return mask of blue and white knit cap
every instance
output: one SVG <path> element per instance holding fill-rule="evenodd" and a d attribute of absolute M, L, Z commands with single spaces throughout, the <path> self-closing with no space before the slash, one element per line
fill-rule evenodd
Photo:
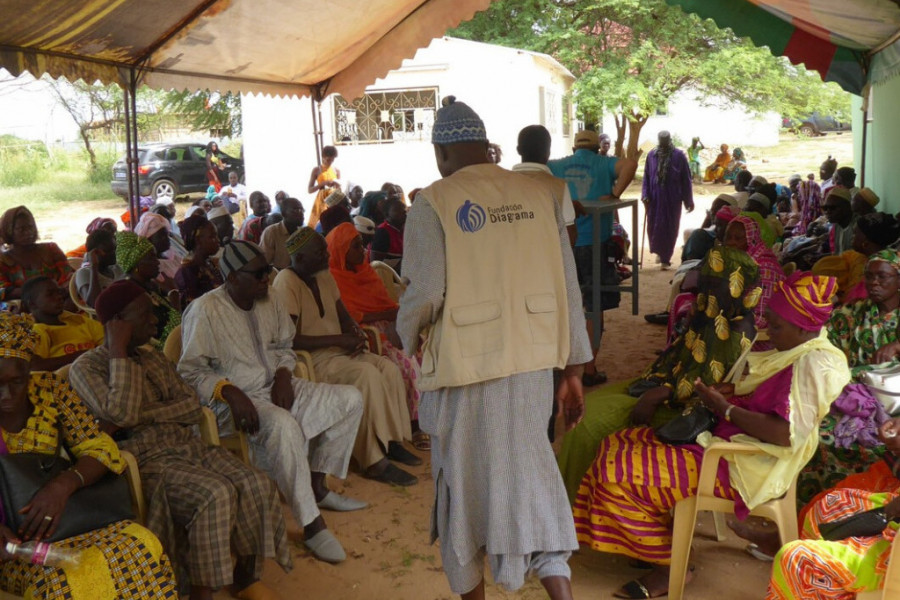
<path fill-rule="evenodd" d="M 432 144 L 445 145 L 469 142 L 488 142 L 486 130 L 482 119 L 465 103 L 457 102 L 455 96 L 446 96 L 442 101 L 442 108 L 437 111 L 432 133 Z"/>

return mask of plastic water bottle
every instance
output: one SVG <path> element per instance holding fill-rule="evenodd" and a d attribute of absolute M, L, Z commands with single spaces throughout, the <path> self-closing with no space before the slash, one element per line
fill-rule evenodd
<path fill-rule="evenodd" d="M 76 549 L 61 547 L 43 542 L 30 541 L 23 543 L 8 542 L 5 547 L 6 552 L 20 561 L 40 565 L 56 567 L 71 567 L 80 563 L 81 551 Z"/>

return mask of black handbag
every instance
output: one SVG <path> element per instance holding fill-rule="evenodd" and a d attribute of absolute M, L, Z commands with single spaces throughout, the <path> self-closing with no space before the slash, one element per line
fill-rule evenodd
<path fill-rule="evenodd" d="M 684 410 L 682 414 L 665 424 L 658 427 L 655 431 L 655 435 L 660 441 L 672 445 L 681 445 L 694 443 L 700 433 L 711 430 L 718 420 L 712 411 L 698 403 L 690 406 Z"/>
<path fill-rule="evenodd" d="M 823 539 L 827 541 L 838 541 L 853 537 L 868 537 L 880 535 L 889 522 L 883 508 L 879 508 L 855 514 L 840 520 L 819 524 L 819 531 Z"/>
<path fill-rule="evenodd" d="M 661 386 L 665 383 L 665 380 L 651 376 L 649 377 L 639 379 L 630 384 L 627 390 L 627 395 L 638 398 L 646 392 Z"/>
<path fill-rule="evenodd" d="M 68 499 L 53 536 L 44 540 L 53 542 L 88 532 L 122 520 L 134 518 L 129 487 L 125 477 L 109 472 L 99 480 L 88 486 L 84 486 L 75 491 Z M 72 467 L 72 463 L 60 455 L 62 435 L 61 430 L 56 454 L 24 453 L 0 455 L 0 498 L 7 527 L 17 532 L 26 518 L 18 513 L 45 484 L 64 471 Z"/>

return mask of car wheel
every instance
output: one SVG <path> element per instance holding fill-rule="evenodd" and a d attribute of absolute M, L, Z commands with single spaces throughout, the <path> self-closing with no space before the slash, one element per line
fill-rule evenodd
<path fill-rule="evenodd" d="M 799 129 L 799 133 L 804 136 L 809 137 L 817 136 L 817 132 L 813 124 L 805 123 Z"/>
<path fill-rule="evenodd" d="M 166 196 L 174 199 L 177 193 L 177 186 L 173 181 L 166 179 L 161 179 L 154 182 L 151 190 L 151 194 L 154 200 Z"/>

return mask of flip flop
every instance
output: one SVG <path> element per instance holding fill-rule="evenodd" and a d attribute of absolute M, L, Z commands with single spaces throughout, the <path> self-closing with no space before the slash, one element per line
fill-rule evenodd
<path fill-rule="evenodd" d="M 423 451 L 427 451 L 431 450 L 431 442 L 429 434 L 427 434 L 421 431 L 419 431 L 413 434 L 412 445 L 418 450 Z"/>
<path fill-rule="evenodd" d="M 648 589 L 638 580 L 632 580 L 623 585 L 618 591 L 614 592 L 613 597 L 636 600 L 643 600 L 652 598 Z"/>
<path fill-rule="evenodd" d="M 761 561 L 766 562 L 774 562 L 774 556 L 766 554 L 760 550 L 758 545 L 754 543 L 750 543 L 745 547 L 745 551 L 754 558 Z"/>

